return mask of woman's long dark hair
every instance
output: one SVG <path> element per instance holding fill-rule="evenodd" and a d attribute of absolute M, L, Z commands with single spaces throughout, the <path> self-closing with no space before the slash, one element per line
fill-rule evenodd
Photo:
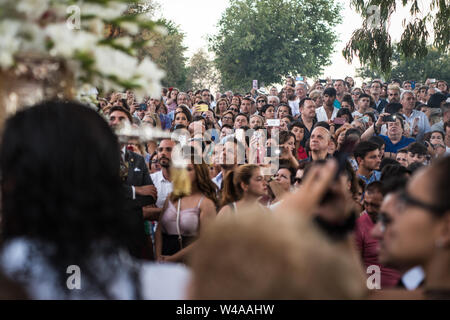
<path fill-rule="evenodd" d="M 119 175 L 120 153 L 117 139 L 104 119 L 88 107 L 72 102 L 45 102 L 19 112 L 7 121 L 2 139 L 0 159 L 2 179 L 2 241 L 23 237 L 37 243 L 42 243 L 55 249 L 44 254 L 47 260 L 58 274 L 60 285 L 65 287 L 67 266 L 75 264 L 81 267 L 84 282 L 108 297 L 105 288 L 109 269 L 115 269 L 107 267 L 101 277 L 104 281 L 92 270 L 86 261 L 93 256 L 109 256 L 117 254 L 120 248 L 125 248 L 132 237 L 133 227 L 123 208 L 123 191 Z M 93 252 L 100 247 L 101 252 Z"/>

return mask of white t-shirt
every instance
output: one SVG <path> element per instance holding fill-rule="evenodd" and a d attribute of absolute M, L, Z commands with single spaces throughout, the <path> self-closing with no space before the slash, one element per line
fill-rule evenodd
<path fill-rule="evenodd" d="M 154 173 L 150 175 L 151 178 L 157 190 L 157 197 L 156 206 L 161 209 L 164 205 L 166 199 L 173 189 L 172 182 L 169 181 L 165 179 L 163 175 L 162 170 L 159 171 Z"/>

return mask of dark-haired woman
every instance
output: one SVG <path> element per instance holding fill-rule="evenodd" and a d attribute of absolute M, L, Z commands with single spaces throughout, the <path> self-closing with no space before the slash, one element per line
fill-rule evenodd
<path fill-rule="evenodd" d="M 384 249 L 389 254 L 391 263 L 406 269 L 419 265 L 425 270 L 424 294 L 427 299 L 450 299 L 450 200 L 449 196 L 450 184 L 450 157 L 444 157 L 425 169 L 418 171 L 410 180 L 405 191 L 398 194 L 398 212 L 393 219 L 379 223 L 376 227 L 377 236 L 382 236 Z"/>
<path fill-rule="evenodd" d="M 0 254 L 0 267 L 5 274 L 22 285 L 31 299 L 176 299 L 183 298 L 189 272 L 181 266 L 163 266 L 139 262 L 133 259 L 127 249 L 143 226 L 135 223 L 126 204 L 122 182 L 119 174 L 121 153 L 117 138 L 105 120 L 91 109 L 73 102 L 45 102 L 19 112 L 7 120 L 1 143 L 0 161 L 2 176 L 2 246 Z"/>
<path fill-rule="evenodd" d="M 203 228 L 215 219 L 217 202 L 216 195 L 216 186 L 210 178 L 208 166 L 204 163 L 200 164 L 194 164 L 190 163 L 187 168 L 191 184 L 191 193 L 183 196 L 176 195 L 172 193 L 166 201 L 163 208 L 163 213 L 160 218 L 156 233 L 156 248 L 157 260 L 163 262 L 185 262 L 188 255 L 195 245 L 195 241 L 201 233 Z"/>
<path fill-rule="evenodd" d="M 258 165 L 246 164 L 238 167 L 234 170 L 227 173 L 224 182 L 224 187 L 222 191 L 222 208 L 219 212 L 219 217 L 238 214 L 248 208 L 257 205 L 263 210 L 263 207 L 258 203 L 259 199 L 267 194 L 267 184 L 261 169 Z"/>

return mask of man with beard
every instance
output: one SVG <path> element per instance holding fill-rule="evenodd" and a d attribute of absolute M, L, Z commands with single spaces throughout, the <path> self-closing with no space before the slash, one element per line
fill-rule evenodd
<path fill-rule="evenodd" d="M 300 119 L 305 126 L 305 130 L 303 139 L 301 142 L 302 146 L 306 146 L 306 141 L 310 138 L 314 125 L 317 121 L 316 120 L 316 108 L 313 99 L 309 98 L 305 98 L 301 100 L 300 101 L 299 105 L 301 113 Z"/>
<path fill-rule="evenodd" d="M 158 161 L 161 167 L 161 170 L 152 174 L 151 173 L 151 178 L 154 183 L 158 193 L 157 201 L 156 202 L 156 206 L 161 209 L 163 206 L 168 195 L 172 192 L 173 188 L 170 175 L 171 162 L 172 158 L 172 151 L 175 146 L 175 142 L 169 139 L 163 139 L 160 143 L 157 149 L 157 155 Z"/>
<path fill-rule="evenodd" d="M 245 159 L 241 158 L 245 155 L 245 149 L 243 145 L 237 141 L 237 139 L 233 137 L 229 137 L 223 145 L 222 152 L 219 156 L 219 161 L 221 169 L 218 175 L 214 178 L 212 180 L 217 186 L 220 191 L 222 189 L 223 179 L 227 172 L 231 171 L 237 168 L 237 165 L 245 163 Z"/>
<path fill-rule="evenodd" d="M 381 175 L 380 171 L 378 171 L 381 161 L 379 154 L 380 152 L 378 145 L 374 143 L 367 141 L 361 141 L 355 148 L 354 153 L 354 157 L 358 164 L 358 169 L 356 172 L 357 176 L 362 179 L 367 185 L 375 181 L 380 180 Z"/>
<path fill-rule="evenodd" d="M 145 246 L 149 244 L 145 241 L 144 226 L 145 207 L 152 206 L 157 198 L 157 191 L 150 177 L 145 160 L 142 156 L 127 149 L 125 144 L 121 144 L 120 173 L 122 180 L 126 198 L 126 208 L 130 215 L 130 219 L 134 220 L 136 229 L 135 238 L 131 240 L 130 247 L 131 253 L 139 259 L 145 251 L 147 259 L 147 254 L 153 251 L 149 248 Z M 129 112 L 121 106 L 116 106 L 111 108 L 109 115 L 109 124 L 112 129 L 117 129 L 122 123 L 127 121 L 131 125 L 132 118 Z"/>
<path fill-rule="evenodd" d="M 362 259 L 366 269 L 374 265 L 379 267 L 381 272 L 381 289 L 384 289 L 395 286 L 398 282 L 400 278 L 400 273 L 395 270 L 386 268 L 379 262 L 378 252 L 379 240 L 372 236 L 372 230 L 378 221 L 379 214 L 384 195 L 383 192 L 383 183 L 376 181 L 369 184 L 366 189 L 364 195 L 364 208 L 365 210 L 357 220 L 354 234 L 358 250 Z"/>

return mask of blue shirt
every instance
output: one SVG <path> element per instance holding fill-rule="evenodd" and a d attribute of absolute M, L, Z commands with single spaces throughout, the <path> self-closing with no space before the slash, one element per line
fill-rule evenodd
<path fill-rule="evenodd" d="M 372 175 L 368 178 L 367 178 L 364 176 L 358 174 L 359 178 L 361 178 L 366 184 L 366 186 L 372 182 L 377 181 L 379 181 L 381 177 L 381 172 L 379 171 L 373 171 Z"/>
<path fill-rule="evenodd" d="M 401 139 L 398 143 L 394 144 L 392 142 L 389 138 L 388 136 L 380 135 L 379 136 L 384 140 L 386 144 L 385 148 L 385 152 L 393 153 L 397 153 L 399 151 L 398 150 L 402 149 L 407 146 L 413 142 L 415 142 L 415 139 L 411 138 L 408 138 L 404 136 L 403 135 Z"/>
<path fill-rule="evenodd" d="M 341 109 L 341 104 L 338 100 L 337 98 L 335 99 L 333 104 L 335 108 L 340 109 Z"/>

